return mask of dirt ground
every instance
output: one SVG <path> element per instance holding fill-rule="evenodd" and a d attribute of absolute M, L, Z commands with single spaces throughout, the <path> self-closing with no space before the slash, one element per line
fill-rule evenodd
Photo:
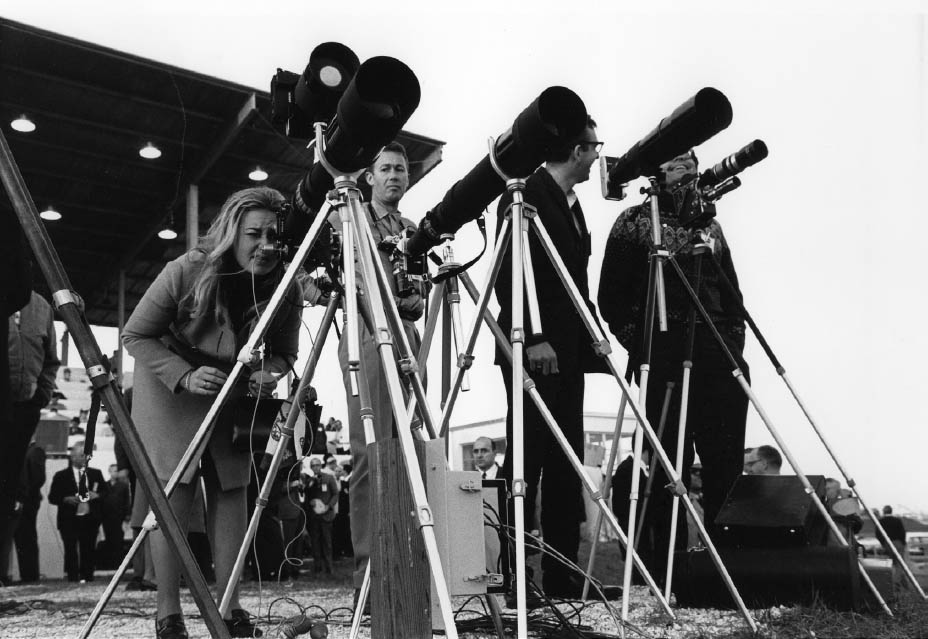
<path fill-rule="evenodd" d="M 15 586 L 2 589 L 0 601 L 16 600 L 20 606 L 4 613 L 0 622 L 0 635 L 5 639 L 46 639 L 78 636 L 103 592 L 106 583 L 98 581 L 91 584 L 77 585 L 60 581 L 54 581 L 36 586 Z M 253 613 L 262 615 L 259 625 L 267 637 L 278 637 L 280 620 L 310 606 L 309 614 L 328 614 L 329 639 L 348 638 L 352 590 L 349 585 L 327 580 L 318 582 L 304 581 L 283 584 L 247 582 L 243 587 L 243 605 Z M 122 584 L 88 636 L 97 639 L 132 639 L 154 637 L 155 592 L 126 592 Z M 698 620 L 695 611 L 681 611 L 679 622 L 669 627 L 662 618 L 652 597 L 636 587 L 631 606 L 630 620 L 644 629 L 649 636 L 709 636 L 730 635 L 743 622 L 732 613 L 713 611 L 712 620 Z M 582 618 L 584 624 L 617 635 L 616 627 L 601 604 L 588 607 Z M 183 600 L 188 629 L 192 638 L 207 638 L 209 634 L 189 593 Z M 486 632 L 460 632 L 461 639 L 476 639 L 496 636 Z M 469 607 L 477 615 L 481 604 L 474 600 Z M 365 639 L 371 637 L 368 628 L 364 627 L 359 635 Z M 456 608 L 464 603 L 463 598 L 454 598 Z M 569 615 L 571 608 L 562 605 L 562 610 Z M 504 600 L 499 596 L 499 604 L 504 607 Z"/>
<path fill-rule="evenodd" d="M 79 636 L 113 573 L 100 573 L 94 583 L 76 584 L 59 580 L 0 588 L 0 639 L 45 639 Z M 304 610 L 311 616 L 327 619 L 329 639 L 346 639 L 349 633 L 353 589 L 351 583 L 352 559 L 337 560 L 335 576 L 311 579 L 305 571 L 299 580 L 283 582 L 246 581 L 242 585 L 242 605 L 256 616 L 265 637 L 277 638 L 281 621 Z M 776 639 L 787 637 L 925 637 L 924 628 L 928 627 L 928 604 L 920 600 L 894 619 L 854 613 L 836 613 L 820 608 L 778 607 L 751 612 L 759 626 L 759 638 Z M 744 619 L 736 611 L 674 608 L 676 619 L 672 621 L 661 611 L 656 599 L 644 587 L 633 587 L 629 601 L 629 621 L 632 625 L 627 637 L 709 638 L 746 638 L 752 636 Z M 121 583 L 88 636 L 95 639 L 129 639 L 154 637 L 155 592 L 125 591 L 126 581 Z M 600 633 L 599 637 L 619 636 L 617 621 L 620 602 L 616 602 L 612 613 L 601 603 L 559 605 L 559 610 L 573 621 Z M 464 608 L 457 616 L 460 639 L 484 639 L 497 636 L 488 627 L 471 625 L 487 620 L 483 601 L 453 598 L 454 609 Z M 605 583 L 620 583 L 620 558 L 617 550 L 608 544 L 596 563 L 594 575 Z M 184 589 L 183 604 L 191 639 L 210 637 L 192 597 Z M 541 637 L 540 628 L 556 619 L 549 610 L 530 614 L 530 637 Z M 506 609 L 503 597 L 496 598 L 512 628 L 515 611 Z M 586 566 L 587 544 L 581 546 L 580 564 Z M 360 637 L 369 639 L 369 628 L 363 626 Z M 537 563 L 537 557 L 530 557 L 530 565 Z"/>
<path fill-rule="evenodd" d="M 0 589 L 0 638 L 5 639 L 45 639 L 79 636 L 113 573 L 104 572 L 91 584 L 75 584 L 60 580 L 43 582 L 37 585 L 15 585 Z M 242 601 L 245 608 L 259 617 L 259 626 L 267 637 L 278 637 L 280 621 L 306 609 L 309 615 L 328 618 L 329 639 L 348 638 L 353 592 L 350 576 L 352 559 L 337 560 L 335 576 L 312 579 L 304 572 L 299 580 L 284 582 L 265 582 L 247 581 L 242 584 Z M 88 635 L 95 639 L 130 639 L 154 637 L 155 592 L 125 591 L 124 579 Z M 695 636 L 705 631 L 716 637 L 723 626 L 727 635 L 745 624 L 735 613 L 712 611 L 712 621 L 705 624 L 688 611 L 679 611 L 679 622 L 670 626 L 653 598 L 645 589 L 635 587 L 630 602 L 630 621 L 642 627 L 649 636 Z M 485 618 L 484 605 L 480 600 L 468 601 L 464 598 L 454 598 L 453 605 L 456 610 L 466 605 L 467 610 L 458 614 L 461 639 L 478 639 L 497 636 L 489 632 L 466 631 L 459 620 Z M 592 604 L 583 609 L 579 619 L 585 625 L 618 636 L 616 624 L 603 604 Z M 608 583 L 618 583 L 620 566 L 617 552 L 607 546 L 599 557 L 594 574 Z M 191 638 L 207 638 L 209 634 L 192 597 L 184 589 L 183 606 Z M 504 598 L 496 597 L 504 613 L 511 618 L 516 611 L 506 609 Z M 574 606 L 564 605 L 560 608 L 568 615 L 574 612 Z M 536 619 L 551 618 L 550 612 L 533 614 Z M 370 637 L 369 629 L 363 626 L 360 636 L 365 639 Z M 581 561 L 585 565 L 588 549 L 583 545 Z M 538 557 L 529 557 L 529 563 L 538 565 Z"/>

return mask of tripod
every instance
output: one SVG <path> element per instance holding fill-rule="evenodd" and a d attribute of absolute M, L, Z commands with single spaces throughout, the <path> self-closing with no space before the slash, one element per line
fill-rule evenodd
<path fill-rule="evenodd" d="M 757 338 L 766 355 L 806 417 L 815 433 L 838 468 L 855 497 L 860 503 L 862 508 L 871 518 L 876 529 L 886 541 L 889 549 L 895 559 L 903 568 L 909 582 L 920 595 L 924 599 L 928 598 L 907 564 L 902 559 L 897 550 L 890 541 L 884 528 L 877 518 L 872 516 L 872 512 L 865 502 L 858 489 L 856 480 L 851 476 L 832 449 L 818 425 L 786 374 L 786 370 L 775 355 L 768 342 L 743 303 L 739 300 L 740 308 L 748 325 Z M 719 275 L 719 279 L 729 291 L 735 287 L 725 273 L 714 254 L 710 252 L 709 254 L 713 267 Z"/>
<path fill-rule="evenodd" d="M 834 538 L 845 548 L 849 548 L 849 543 L 836 524 L 827 508 L 819 497 L 769 417 L 738 368 L 738 364 L 728 348 L 709 315 L 690 284 L 674 256 L 671 255 L 668 260 L 680 278 L 690 298 L 703 320 L 711 330 L 716 341 L 734 368 L 733 374 L 772 435 L 811 498 L 813 503 L 825 519 L 827 525 Z M 877 601 L 886 613 L 892 616 L 891 611 L 866 571 L 861 561 L 858 558 L 858 567 L 861 577 L 868 586 Z"/>
<path fill-rule="evenodd" d="M 204 620 L 212 636 L 224 639 L 230 635 L 212 599 L 205 580 L 196 563 L 180 524 L 172 511 L 119 390 L 116 381 L 82 313 L 79 298 L 71 289 L 70 283 L 51 241 L 41 222 L 34 203 L 16 164 L 4 135 L 0 131 L 0 176 L 14 209 L 53 295 L 55 306 L 73 338 L 95 391 L 101 394 L 105 401 L 114 426 L 119 433 L 144 491 L 163 526 L 167 541 L 180 558 L 181 568 Z"/>
<path fill-rule="evenodd" d="M 421 532 L 447 635 L 457 636 L 443 569 L 439 558 L 432 511 L 428 504 L 410 429 L 411 415 L 404 402 L 398 367 L 402 368 L 410 383 L 427 431 L 433 434 L 434 428 L 426 403 L 425 391 L 402 326 L 402 321 L 392 298 L 388 279 L 380 260 L 371 229 L 360 202 L 360 195 L 353 176 L 335 176 L 333 172 L 338 198 L 331 206 L 335 208 L 342 225 L 343 249 L 343 272 L 345 281 L 347 316 L 349 324 L 346 335 L 348 350 L 348 373 L 352 387 L 357 388 L 361 365 L 357 299 L 354 294 L 357 289 L 356 267 L 362 275 L 361 287 L 371 315 L 372 332 L 386 381 L 415 509 L 415 519 Z M 398 361 L 393 351 L 395 337 L 399 351 L 404 357 Z M 317 146 L 321 149 L 321 128 L 317 128 Z M 362 595 L 355 613 L 356 618 L 364 604 Z M 369 582 L 370 566 L 369 561 L 365 581 Z M 324 154 L 320 153 L 320 161 L 325 162 Z"/>
<path fill-rule="evenodd" d="M 527 245 L 528 226 L 530 222 L 569 296 L 587 331 L 593 338 L 593 349 L 604 359 L 627 397 L 631 391 L 619 372 L 619 367 L 601 330 L 587 307 L 541 222 L 526 211 L 522 195 L 524 180 L 507 178 L 496 165 L 491 145 L 491 160 L 498 173 L 507 181 L 507 189 L 512 193 L 513 203 L 507 220 L 503 222 L 491 269 L 477 302 L 478 309 L 468 339 L 466 355 L 472 354 L 481 320 L 486 312 L 490 290 L 502 264 L 503 249 L 510 236 L 517 238 L 512 241 L 512 328 L 509 340 L 512 346 L 513 430 L 513 480 L 512 493 L 515 503 L 518 628 L 519 637 L 526 637 L 524 513 L 525 482 L 523 476 L 523 397 L 519 390 L 525 387 L 531 396 L 534 386 L 523 372 L 523 282 L 528 277 L 525 288 L 533 293 L 531 270 L 523 267 L 531 261 L 524 256 L 523 246 Z M 677 476 L 658 443 L 654 433 L 640 409 L 632 403 L 632 410 L 653 445 L 669 475 L 679 484 Z M 442 415 L 441 430 L 446 432 L 464 371 L 460 365 Z M 756 625 L 728 577 L 726 582 L 750 626 L 756 630 Z M 706 540 L 718 568 L 727 578 L 727 572 L 702 526 L 700 532 Z M 623 621 L 627 621 L 627 602 L 628 588 L 623 594 Z M 610 521 L 621 538 L 623 534 L 612 515 Z M 684 504 L 693 512 L 693 506 L 684 494 Z M 637 556 L 632 550 L 629 563 L 636 563 Z M 591 488 L 598 501 L 603 498 L 596 489 Z M 533 308 L 532 294 L 529 298 L 530 314 Z M 564 450 L 569 459 L 572 450 Z M 662 596 L 655 587 L 655 596 Z M 563 449 L 565 443 L 558 438 Z M 602 508 L 608 510 L 603 501 Z"/>
<path fill-rule="evenodd" d="M 732 354 L 727 344 L 721 335 L 677 261 L 675 255 L 664 252 L 663 258 L 672 265 L 691 305 L 698 312 L 704 326 L 711 330 L 713 340 L 718 345 L 718 349 L 731 368 L 732 374 L 747 398 L 759 413 L 781 448 L 785 446 L 751 389 L 738 362 Z M 812 495 L 813 501 L 824 517 L 834 537 L 847 547 L 847 542 L 843 538 L 818 497 L 812 488 L 802 471 L 793 464 L 794 469 L 800 477 L 806 491 Z M 737 291 L 729 282 L 726 288 L 729 298 L 736 300 L 739 309 L 744 310 Z M 864 580 L 870 587 L 877 599 L 888 613 L 885 604 L 873 587 L 872 583 L 861 566 L 860 571 Z M 647 313 L 644 327 L 646 346 L 650 344 L 649 334 L 653 327 L 653 321 Z M 659 218 L 655 214 L 656 204 L 652 188 L 652 231 L 658 226 Z M 659 251 L 655 249 L 652 253 L 652 265 Z M 723 269 L 713 260 L 719 273 L 723 273 Z M 645 363 L 647 364 L 648 349 L 645 349 Z M 647 303 L 654 304 L 650 298 Z M 641 371 L 646 372 L 644 364 Z M 653 292 L 653 288 L 649 287 L 649 292 Z M 715 258 L 711 251 L 706 251 Z M 691 335 L 696 333 L 691 330 Z"/>
<path fill-rule="evenodd" d="M 275 478 L 278 473 L 288 447 L 292 442 L 295 425 L 302 411 L 300 398 L 304 397 L 309 388 L 331 324 L 336 312 L 340 298 L 338 291 L 333 291 L 321 322 L 320 328 L 296 390 L 293 394 L 294 399 L 286 416 L 286 420 L 277 433 L 272 433 L 271 437 L 275 440 L 274 449 L 264 482 L 261 487 L 255 503 L 255 510 L 250 521 L 233 567 L 232 574 L 223 595 L 219 608 L 222 614 L 228 613 L 235 585 L 240 577 L 247 557 L 248 550 L 259 526 L 261 516 L 269 501 Z"/>
<path fill-rule="evenodd" d="M 490 330 L 497 344 L 503 351 L 511 366 L 513 360 L 511 347 L 504 332 L 487 308 L 489 298 L 485 295 L 481 296 L 467 273 L 462 271 L 451 278 L 458 279 L 478 308 L 474 321 L 474 325 L 469 332 L 464 352 L 459 353 L 455 382 L 451 387 L 451 393 L 446 395 L 445 411 L 442 429 L 442 434 L 446 432 L 454 399 L 463 388 L 462 380 L 467 367 L 473 362 L 472 352 L 477 338 L 477 329 L 482 319 Z M 548 427 L 569 460 L 573 471 L 579 475 L 584 487 L 595 501 L 599 509 L 597 515 L 600 519 L 605 518 L 612 526 L 623 544 L 628 543 L 615 517 L 606 504 L 606 501 L 583 470 L 582 463 L 574 452 L 536 389 L 533 381 L 526 375 L 525 389 L 543 416 Z M 642 574 L 661 605 L 670 618 L 674 618 L 674 614 L 645 567 L 636 554 L 635 558 L 636 566 Z M 495 271 L 489 275 L 489 288 L 502 261 L 500 256 L 505 249 L 505 242 L 499 242 L 496 249 L 498 255 L 494 255 Z M 491 607 L 491 612 L 495 622 L 498 615 L 492 598 L 488 597 Z M 497 632 L 501 634 L 497 623 Z M 446 342 L 446 349 L 451 345 Z"/>

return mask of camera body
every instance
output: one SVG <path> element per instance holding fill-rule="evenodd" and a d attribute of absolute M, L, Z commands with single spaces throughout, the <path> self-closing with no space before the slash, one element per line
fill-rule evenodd
<path fill-rule="evenodd" d="M 425 280 L 428 273 L 424 254 L 412 255 L 407 250 L 407 244 L 409 240 L 416 232 L 412 229 L 406 229 L 399 234 L 384 238 L 378 245 L 378 249 L 388 253 L 399 297 L 408 297 L 416 293 L 424 295 Z"/>
<path fill-rule="evenodd" d="M 606 156 L 604 155 L 599 158 L 601 191 L 604 199 L 616 201 L 620 201 L 626 197 L 626 193 L 627 183 L 622 183 L 616 182 L 611 179 L 610 174 L 618 162 L 618 158 L 613 156 Z"/>

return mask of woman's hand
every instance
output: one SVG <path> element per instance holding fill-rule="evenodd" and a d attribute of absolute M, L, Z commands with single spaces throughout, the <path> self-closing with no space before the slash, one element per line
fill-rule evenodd
<path fill-rule="evenodd" d="M 183 384 L 185 390 L 196 395 L 216 395 L 221 389 L 227 378 L 227 374 L 221 370 L 213 367 L 206 366 L 202 366 L 189 373 Z"/>
<path fill-rule="evenodd" d="M 252 372 L 249 379 L 249 393 L 254 396 L 266 398 L 271 397 L 277 387 L 280 375 L 266 371 L 259 371 Z"/>

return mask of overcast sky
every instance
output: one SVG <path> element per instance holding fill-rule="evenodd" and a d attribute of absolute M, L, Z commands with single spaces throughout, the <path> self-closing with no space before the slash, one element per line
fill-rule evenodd
<path fill-rule="evenodd" d="M 755 138 L 766 140 L 771 157 L 743 174 L 743 187 L 720 202 L 718 215 L 729 241 L 747 304 L 837 453 L 872 507 L 888 503 L 928 512 L 928 494 L 921 471 L 928 446 L 928 409 L 923 398 L 928 342 L 922 246 L 928 233 L 923 197 L 926 162 L 926 35 L 924 3 L 777 2 L 768 9 L 745 9 L 746 3 L 665 3 L 659 12 L 626 2 L 466 2 L 452 9 L 437 9 L 438 3 L 208 2 L 44 2 L 8 4 L 0 13 L 7 18 L 264 90 L 277 67 L 301 71 L 314 45 L 333 39 L 351 46 L 362 60 L 375 55 L 394 55 L 415 70 L 422 87 L 422 102 L 406 129 L 445 141 L 444 162 L 407 196 L 401 209 L 416 221 L 486 153 L 486 137 L 505 131 L 517 114 L 547 86 L 559 84 L 577 91 L 598 123 L 605 154 L 620 155 L 694 92 L 708 85 L 725 92 L 734 109 L 733 125 L 697 149 L 703 163 L 713 163 Z M 756 392 L 806 473 L 833 475 L 837 472 L 752 337 L 747 350 Z M 504 397 L 488 340 L 481 341 L 470 394 L 455 416 L 455 424 L 504 415 Z M 595 177 L 577 188 L 593 237 L 590 283 L 595 292 L 607 232 L 618 213 L 640 200 L 635 182 L 627 202 L 604 202 Z M 337 362 L 327 354 L 316 383 L 328 414 L 345 415 Z M 605 376 L 589 376 L 586 409 L 614 413 L 618 398 L 616 383 Z M 465 259 L 480 249 L 473 223 L 462 229 L 456 247 Z M 772 441 L 753 409 L 746 436 L 750 445 Z M 472 272 L 481 281 L 486 258 Z M 314 332 L 320 315 L 306 313 Z"/>

